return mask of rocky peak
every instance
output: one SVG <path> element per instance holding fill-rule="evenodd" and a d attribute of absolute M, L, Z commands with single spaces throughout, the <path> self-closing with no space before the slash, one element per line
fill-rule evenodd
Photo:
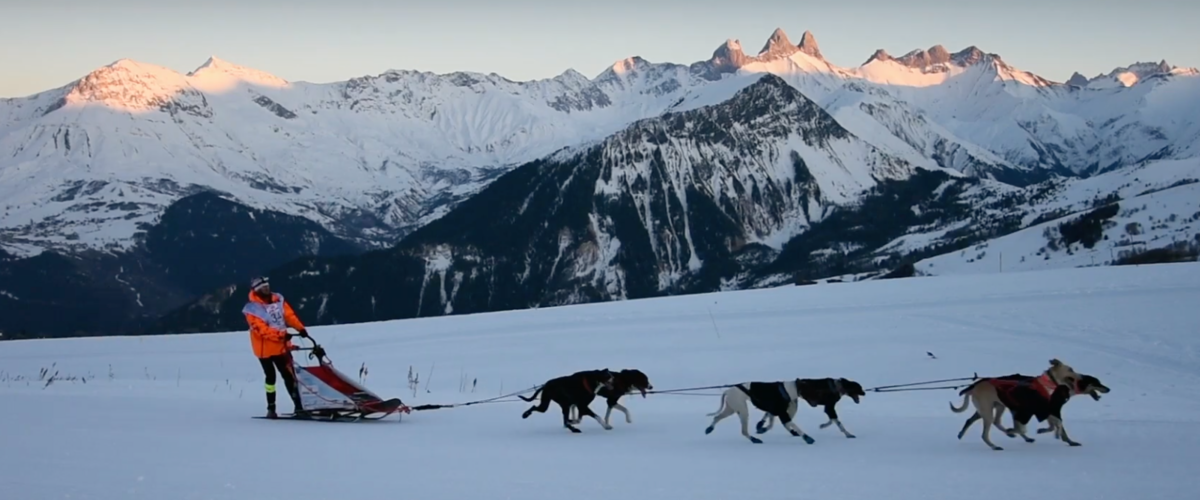
<path fill-rule="evenodd" d="M 892 61 L 896 60 L 884 49 L 877 49 L 863 64 L 864 66 L 872 62 L 876 61 L 883 62 Z"/>
<path fill-rule="evenodd" d="M 634 56 L 615 62 L 610 68 L 611 72 L 619 75 L 631 73 L 635 73 L 649 66 L 649 62 L 639 56 Z"/>
<path fill-rule="evenodd" d="M 1089 80 L 1084 76 L 1078 72 L 1074 72 L 1070 78 L 1065 84 L 1078 87 L 1085 87 L 1089 84 Z"/>
<path fill-rule="evenodd" d="M 787 57 L 799 51 L 798 47 L 792 44 L 785 32 L 780 28 L 776 28 L 772 34 L 768 39 L 758 54 L 758 58 L 763 59 L 777 59 Z"/>
<path fill-rule="evenodd" d="M 923 68 L 935 65 L 948 63 L 950 60 L 950 53 L 941 45 L 935 45 L 926 50 L 916 49 L 894 60 L 906 66 L 914 68 Z"/>
<path fill-rule="evenodd" d="M 988 55 L 975 46 L 969 46 L 969 47 L 951 55 L 950 60 L 955 64 L 962 67 L 974 65 L 984 60 Z"/>
<path fill-rule="evenodd" d="M 811 31 L 805 31 L 802 37 L 800 44 L 797 45 L 799 51 L 818 59 L 824 59 L 820 51 L 819 46 L 815 37 Z"/>
<path fill-rule="evenodd" d="M 745 54 L 739 40 L 733 39 L 727 39 L 725 43 L 714 51 L 709 63 L 717 72 L 733 72 L 752 61 L 753 59 Z"/>
<path fill-rule="evenodd" d="M 939 44 L 924 50 L 917 49 L 897 58 L 893 58 L 880 48 L 868 61 L 877 60 L 893 60 L 905 66 L 917 69 L 923 69 L 935 66 L 951 64 L 962 67 L 972 66 L 981 62 L 990 57 L 999 58 L 993 54 L 987 54 L 975 46 L 970 46 L 960 51 L 953 53 L 949 52 L 944 46 Z"/>

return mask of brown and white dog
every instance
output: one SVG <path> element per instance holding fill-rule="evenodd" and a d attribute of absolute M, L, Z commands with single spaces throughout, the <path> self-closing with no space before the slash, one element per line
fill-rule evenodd
<path fill-rule="evenodd" d="M 969 400 L 974 403 L 976 413 L 984 422 L 982 440 L 994 450 L 1003 450 L 990 440 L 990 431 L 993 426 L 1004 429 L 998 422 L 1005 408 L 1013 413 L 1015 428 L 1004 431 L 1011 437 L 1015 431 L 1027 440 L 1025 425 L 1034 415 L 1041 421 L 1048 419 L 1058 438 L 1074 446 L 1079 446 L 1067 436 L 1061 417 L 1061 408 L 1070 398 L 1082 376 L 1071 367 L 1056 359 L 1051 359 L 1049 368 L 1039 376 L 1029 380 L 1009 378 L 983 378 L 959 392 L 963 397 L 962 407 L 949 406 L 957 414 L 967 410 Z"/>
<path fill-rule="evenodd" d="M 618 372 L 612 372 L 612 377 L 611 389 L 607 387 L 601 387 L 595 395 L 605 398 L 607 405 L 606 413 L 603 420 L 606 425 L 610 425 L 610 417 L 614 408 L 625 414 L 626 422 L 631 424 L 632 420 L 628 409 L 619 403 L 620 398 L 636 389 L 645 398 L 648 390 L 653 390 L 653 386 L 643 372 L 637 369 L 624 369 Z M 571 420 L 573 424 L 578 425 L 582 418 L 577 407 L 571 406 Z"/>
<path fill-rule="evenodd" d="M 1104 385 L 1094 376 L 1086 374 L 1080 374 L 1080 378 L 1070 396 L 1088 395 L 1098 402 L 1101 398 L 1101 394 L 1107 394 L 1111 389 Z M 1010 437 L 1016 437 L 1013 430 L 1004 428 L 1002 424 L 1002 417 L 1006 409 L 1003 405 L 996 405 L 993 421 L 995 427 Z M 1018 374 L 1014 374 L 1006 376 L 989 378 L 1004 380 L 1009 380 L 1027 383 L 1032 383 L 1037 377 Z M 973 415 L 966 420 L 957 437 L 961 439 L 970 426 L 982 418 L 977 410 Z M 1048 423 L 1046 427 L 1037 429 L 1038 435 L 1058 430 L 1053 423 Z M 1026 442 L 1035 442 L 1032 438 L 1025 436 Z"/>

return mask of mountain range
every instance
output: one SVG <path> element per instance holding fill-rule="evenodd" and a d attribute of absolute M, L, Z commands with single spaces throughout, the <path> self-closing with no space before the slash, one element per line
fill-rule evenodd
<path fill-rule="evenodd" d="M 122 59 L 55 90 L 0 102 L 0 316 L 0 331 L 25 330 L 53 335 L 238 329 L 248 275 L 266 272 L 279 281 L 306 321 L 321 324 L 521 308 L 775 285 L 852 274 L 882 276 L 903 268 L 936 274 L 922 259 L 964 253 L 999 238 L 1046 225 L 1058 227 L 1106 206 L 1152 196 L 1176 218 L 1135 234 L 1108 234 L 1127 209 L 1103 219 L 1098 240 L 1056 240 L 1057 255 L 1111 246 L 1192 241 L 1197 198 L 1182 196 L 1200 176 L 1200 71 L 1157 63 L 1138 63 L 1090 78 L 1076 74 L 1067 83 L 1052 82 L 972 46 L 952 53 L 940 45 L 894 57 L 881 49 L 856 68 L 826 61 L 811 32 L 795 43 L 777 29 L 755 56 L 728 39 L 704 62 L 654 63 L 631 56 L 590 79 L 572 70 L 548 79 L 517 83 L 495 74 L 396 71 L 329 84 L 291 82 L 213 57 L 189 74 Z M 78 310 L 96 321 L 42 318 L 56 310 Z"/>

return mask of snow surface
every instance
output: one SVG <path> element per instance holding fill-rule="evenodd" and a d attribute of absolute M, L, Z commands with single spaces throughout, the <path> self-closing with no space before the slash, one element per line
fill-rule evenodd
<path fill-rule="evenodd" d="M 807 286 L 310 329 L 342 371 L 353 375 L 364 362 L 371 373 L 367 385 L 384 396 L 401 396 L 409 405 L 466 402 L 511 393 L 576 370 L 642 368 L 658 390 L 805 377 L 848 377 L 868 387 L 980 375 L 1037 374 L 1055 357 L 1113 388 L 1099 403 L 1083 396 L 1070 402 L 1064 412 L 1068 429 L 1082 447 L 1071 447 L 1040 434 L 1034 444 L 996 436 L 1004 451 L 991 451 L 981 442 L 977 423 L 961 441 L 954 438 L 966 416 L 948 411 L 961 400 L 953 390 L 869 393 L 858 406 L 847 400 L 837 406 L 842 420 L 857 439 L 845 439 L 834 427 L 818 429 L 825 418 L 819 409 L 803 407 L 797 421 L 817 441 L 812 446 L 775 428 L 756 446 L 738 434 L 736 419 L 721 422 L 711 436 L 703 433 L 720 401 L 714 395 L 627 396 L 634 423 L 615 413 L 611 432 L 585 420 L 578 436 L 563 429 L 556 410 L 521 420 L 522 402 L 439 409 L 373 423 L 273 422 L 248 418 L 263 412 L 262 377 L 243 333 L 0 342 L 0 426 L 7 430 L 0 459 L 0 498 L 299 500 L 353 496 L 399 498 L 844 499 L 925 498 L 1192 499 L 1200 437 L 1200 343 L 1194 306 L 1200 298 L 1200 263 L 908 279 Z M 415 395 L 405 382 L 411 366 L 421 380 Z M 61 378 L 48 385 L 37 378 L 44 367 Z"/>

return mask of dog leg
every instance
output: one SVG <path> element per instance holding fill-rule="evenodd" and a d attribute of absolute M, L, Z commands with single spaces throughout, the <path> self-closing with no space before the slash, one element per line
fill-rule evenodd
<path fill-rule="evenodd" d="M 727 406 L 723 406 L 722 410 L 712 415 L 715 415 L 712 421 L 705 431 L 705 434 L 711 434 L 714 429 L 716 424 L 720 421 L 734 414 L 736 412 L 733 409 Z"/>
<path fill-rule="evenodd" d="M 1027 430 L 1026 423 L 1017 421 L 1015 419 L 1015 414 L 1014 417 L 1014 427 L 1006 432 L 1011 437 L 1016 437 L 1016 434 L 1020 436 L 1028 443 L 1033 443 L 1036 441 L 1034 439 L 1027 436 Z"/>
<path fill-rule="evenodd" d="M 982 418 L 977 411 L 970 417 L 966 420 L 963 426 L 957 435 L 957 439 L 961 440 L 971 425 Z"/>
<path fill-rule="evenodd" d="M 749 430 L 749 413 L 746 406 L 743 405 L 735 410 L 740 420 L 742 435 L 749 439 L 752 443 L 761 444 L 761 440 L 750 435 Z"/>
<path fill-rule="evenodd" d="M 748 417 L 747 399 L 739 390 L 731 389 L 725 392 L 722 396 L 722 404 L 721 408 L 717 413 L 708 415 L 715 415 L 711 424 L 706 428 L 705 433 L 709 434 L 714 431 L 715 426 L 719 421 L 732 415 L 737 414 L 741 422 L 742 432 L 752 443 L 759 444 L 763 442 L 759 439 L 749 435 L 748 428 Z"/>
<path fill-rule="evenodd" d="M 995 403 L 993 407 L 994 409 L 993 425 L 998 429 L 1011 437 L 1015 437 L 1010 434 L 1010 429 L 1005 428 L 1003 425 L 1003 415 L 1006 411 L 1006 407 L 999 403 Z M 1014 415 L 1014 421 L 1016 418 L 1015 413 Z"/>
<path fill-rule="evenodd" d="M 1014 412 L 1014 424 L 1013 428 L 1007 430 L 1006 433 L 1009 437 L 1021 436 L 1027 443 L 1033 443 L 1035 440 L 1027 436 L 1027 422 L 1024 422 L 1017 418 L 1017 416 Z M 999 414 L 1002 410 L 998 410 Z"/>
<path fill-rule="evenodd" d="M 545 413 L 548 409 L 551 402 L 548 398 L 543 398 L 539 403 L 539 404 L 529 408 L 522 414 L 522 418 L 526 419 L 535 411 L 541 413 Z"/>
<path fill-rule="evenodd" d="M 985 408 L 990 405 L 984 404 L 979 400 L 978 396 L 973 397 L 976 408 L 977 414 L 980 414 L 984 421 L 984 425 L 982 433 L 982 439 L 991 449 L 999 451 L 1004 449 L 994 444 L 990 438 L 990 431 L 994 424 L 993 411 L 986 411 L 980 412 L 981 409 Z"/>
<path fill-rule="evenodd" d="M 795 411 L 795 405 L 793 405 L 789 412 L 785 412 L 784 414 L 779 416 L 783 426 L 788 429 L 791 434 L 796 437 L 800 437 L 808 444 L 812 445 L 815 441 L 812 437 L 808 435 L 795 423 L 793 419 Z"/>
<path fill-rule="evenodd" d="M 763 434 L 769 431 L 773 426 L 776 417 L 767 411 L 756 425 L 756 432 L 759 434 Z"/>
<path fill-rule="evenodd" d="M 606 421 L 602 419 L 596 414 L 587 406 L 585 406 L 579 409 L 580 415 L 580 419 L 581 421 L 583 416 L 590 416 L 600 424 L 604 429 L 609 430 L 614 429 Z"/>
<path fill-rule="evenodd" d="M 1048 418 L 1052 426 L 1057 429 L 1056 436 L 1061 440 L 1072 446 L 1081 446 L 1081 444 L 1072 440 L 1068 436 L 1063 423 L 1060 417 L 1054 416 L 1053 415 Z"/>
<path fill-rule="evenodd" d="M 573 433 L 581 433 L 581 430 L 573 426 L 570 419 L 570 410 L 571 406 L 566 404 L 560 403 L 562 409 L 563 423 L 564 427 L 568 429 Z"/>
<path fill-rule="evenodd" d="M 627 408 L 622 405 L 618 403 L 614 403 L 608 408 L 608 412 L 606 413 L 605 420 L 607 422 L 609 421 L 609 417 L 611 413 L 614 408 L 624 413 L 626 421 L 629 425 L 632 423 L 631 415 Z"/>
<path fill-rule="evenodd" d="M 829 419 L 829 421 L 820 426 L 822 429 L 827 427 L 832 424 L 836 424 L 840 431 L 848 438 L 856 438 L 856 436 L 848 432 L 840 421 L 833 405 L 825 405 L 825 412 Z"/>

